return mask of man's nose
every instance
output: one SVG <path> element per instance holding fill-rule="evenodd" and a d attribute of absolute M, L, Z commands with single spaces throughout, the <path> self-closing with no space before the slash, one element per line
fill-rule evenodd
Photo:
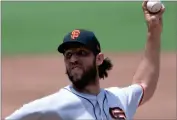
<path fill-rule="evenodd" d="M 70 62 L 74 63 L 78 62 L 78 58 L 77 55 L 73 54 L 70 59 Z"/>

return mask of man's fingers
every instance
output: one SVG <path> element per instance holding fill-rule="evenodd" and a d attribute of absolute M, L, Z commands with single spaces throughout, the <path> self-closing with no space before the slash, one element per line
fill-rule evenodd
<path fill-rule="evenodd" d="M 144 13 L 145 18 L 147 21 L 150 17 L 150 16 L 149 12 L 147 8 L 147 4 L 148 0 L 144 0 L 142 4 L 142 8 Z"/>
<path fill-rule="evenodd" d="M 162 7 L 160 13 L 159 11 L 159 16 L 162 16 L 165 11 L 165 7 L 162 3 Z"/>
<path fill-rule="evenodd" d="M 159 20 L 160 24 L 163 24 L 163 19 L 162 18 L 163 14 L 165 11 L 165 7 L 162 3 L 162 7 L 160 12 L 156 15 Z"/>
<path fill-rule="evenodd" d="M 163 5 L 160 13 L 159 14 L 159 18 L 160 24 L 163 24 L 163 19 L 162 18 L 163 14 L 165 11 L 165 6 Z"/>
<path fill-rule="evenodd" d="M 147 4 L 148 0 L 144 0 L 142 4 L 142 7 L 146 21 L 147 21 L 148 27 L 157 25 L 160 21 L 160 24 L 162 24 L 163 20 L 162 21 L 162 16 L 165 10 L 165 8 L 163 4 L 162 3 L 162 7 L 159 13 L 153 14 L 149 13 L 148 9 L 147 8 Z"/>
<path fill-rule="evenodd" d="M 142 4 L 142 7 L 143 11 L 147 11 L 147 4 L 148 0 L 144 0 Z"/>

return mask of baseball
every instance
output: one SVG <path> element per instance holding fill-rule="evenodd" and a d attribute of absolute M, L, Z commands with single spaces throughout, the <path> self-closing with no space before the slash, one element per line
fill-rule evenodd
<path fill-rule="evenodd" d="M 147 7 L 148 11 L 152 13 L 156 13 L 160 11 L 162 7 L 162 4 L 160 0 L 149 0 L 147 3 Z"/>

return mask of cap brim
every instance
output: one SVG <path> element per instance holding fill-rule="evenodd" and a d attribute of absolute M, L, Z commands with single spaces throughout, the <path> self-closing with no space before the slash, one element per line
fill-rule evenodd
<path fill-rule="evenodd" d="M 58 52 L 63 53 L 64 53 L 65 50 L 72 47 L 80 45 L 84 45 L 84 43 L 77 41 L 67 41 L 69 42 L 65 42 L 60 45 L 59 44 L 58 51 Z"/>

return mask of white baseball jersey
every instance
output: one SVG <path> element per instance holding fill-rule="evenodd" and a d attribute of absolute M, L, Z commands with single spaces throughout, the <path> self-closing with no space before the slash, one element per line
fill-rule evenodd
<path fill-rule="evenodd" d="M 69 85 L 61 89 L 57 92 L 53 94 L 31 102 L 25 105 L 6 118 L 4 119 L 7 120 L 72 120 L 76 119 L 103 120 L 122 119 L 120 120 L 126 119 L 131 120 L 129 119 L 133 119 L 133 117 L 143 96 L 143 88 L 138 84 L 134 84 L 132 85 L 124 88 L 112 87 L 104 89 L 101 89 L 100 93 L 97 96 L 80 93 L 74 90 L 71 85 Z"/>

